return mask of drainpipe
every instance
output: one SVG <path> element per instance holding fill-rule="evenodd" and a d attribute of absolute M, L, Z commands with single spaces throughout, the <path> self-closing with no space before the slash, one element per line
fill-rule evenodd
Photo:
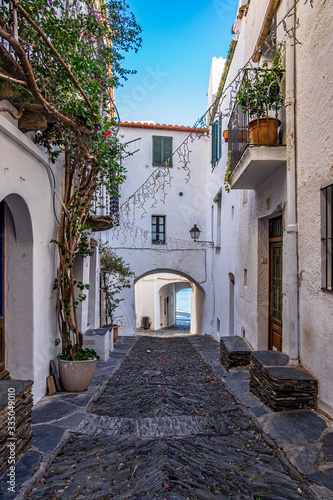
<path fill-rule="evenodd" d="M 287 259 L 286 280 L 287 289 L 286 298 L 286 309 L 284 329 L 289 345 L 286 345 L 290 359 L 296 361 L 299 356 L 299 314 L 298 291 L 298 254 L 297 235 L 298 231 L 297 222 L 297 195 L 296 172 L 296 140 L 295 117 L 295 87 L 296 83 L 295 72 L 295 45 L 292 39 L 287 39 L 286 52 L 286 97 L 285 101 L 286 109 L 287 160 L 287 203 L 285 221 L 287 236 L 287 248 L 286 255 Z M 289 18 L 291 23 L 295 26 L 296 14 L 296 6 L 293 15 Z M 291 8 L 295 0 L 288 0 L 289 8 Z"/>
<path fill-rule="evenodd" d="M 262 46 L 266 39 L 268 35 L 273 21 L 274 15 L 278 6 L 280 0 L 270 0 L 268 6 L 265 16 L 264 20 L 259 36 L 252 59 L 254 62 L 258 62 L 260 58 L 262 51 Z"/>

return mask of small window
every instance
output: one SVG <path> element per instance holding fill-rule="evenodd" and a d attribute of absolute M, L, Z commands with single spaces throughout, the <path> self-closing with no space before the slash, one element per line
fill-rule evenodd
<path fill-rule="evenodd" d="M 333 291 L 333 184 L 321 190 L 321 250 L 322 272 L 322 288 L 328 290 Z"/>
<path fill-rule="evenodd" d="M 212 125 L 212 164 L 215 164 L 221 158 L 222 154 L 222 129 L 221 116 L 219 119 L 214 121 Z"/>
<path fill-rule="evenodd" d="M 157 167 L 162 166 L 172 167 L 172 162 L 173 144 L 172 146 L 173 138 L 171 137 L 157 136 L 153 136 L 153 166 Z"/>
<path fill-rule="evenodd" d="M 155 244 L 164 244 L 165 242 L 165 216 L 155 215 L 157 216 L 152 216 L 152 243 Z"/>

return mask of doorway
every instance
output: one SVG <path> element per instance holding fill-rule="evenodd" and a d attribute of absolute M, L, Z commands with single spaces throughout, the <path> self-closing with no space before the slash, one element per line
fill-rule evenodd
<path fill-rule="evenodd" d="M 269 220 L 269 304 L 269 349 L 271 350 L 282 351 L 282 292 L 283 294 L 282 285 L 283 255 L 283 231 L 282 216 L 279 216 Z"/>

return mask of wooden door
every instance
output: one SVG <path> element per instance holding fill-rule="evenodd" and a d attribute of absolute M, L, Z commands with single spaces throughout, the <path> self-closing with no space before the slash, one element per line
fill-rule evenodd
<path fill-rule="evenodd" d="M 283 250 L 282 237 L 283 233 L 282 226 L 282 217 L 277 217 L 270 220 L 269 233 L 270 274 L 269 303 L 269 349 L 272 350 L 282 351 L 282 280 L 283 258 Z"/>
<path fill-rule="evenodd" d="M 4 210 L 3 203 L 0 203 L 0 372 L 5 369 L 5 306 L 4 293 L 5 287 L 4 283 L 5 279 L 4 272 L 4 246 Z"/>

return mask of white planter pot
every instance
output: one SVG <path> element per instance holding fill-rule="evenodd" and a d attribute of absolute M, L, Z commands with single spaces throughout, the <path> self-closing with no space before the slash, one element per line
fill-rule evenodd
<path fill-rule="evenodd" d="M 63 387 L 66 391 L 71 392 L 81 392 L 86 390 L 90 384 L 94 374 L 96 366 L 96 359 L 89 360 L 83 361 L 70 361 L 58 359 L 60 380 Z"/>

